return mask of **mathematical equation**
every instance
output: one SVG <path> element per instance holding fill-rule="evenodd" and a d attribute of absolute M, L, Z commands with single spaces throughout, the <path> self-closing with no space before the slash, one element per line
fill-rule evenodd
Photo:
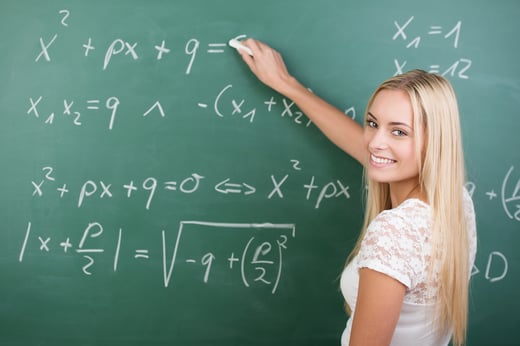
<path fill-rule="evenodd" d="M 137 48 L 139 42 L 129 42 L 117 37 L 105 50 L 103 61 L 100 65 L 103 71 L 107 70 L 112 60 L 118 56 L 123 59 L 127 59 L 131 61 L 138 61 L 140 58 L 140 54 Z M 199 51 L 202 42 L 195 38 L 190 38 L 185 45 L 184 52 L 189 56 L 189 61 L 184 74 L 190 75 L 194 61 Z M 49 40 L 39 37 L 40 51 L 36 57 L 35 62 L 43 61 L 52 62 L 50 50 L 52 45 L 58 38 L 58 34 L 54 34 Z M 207 43 L 206 53 L 211 54 L 220 54 L 225 53 L 227 49 L 233 50 L 229 48 L 226 42 L 221 42 L 217 43 Z M 162 60 L 165 55 L 171 52 L 166 46 L 165 40 L 162 40 L 160 45 L 155 45 L 156 55 L 156 60 Z M 82 46 L 84 50 L 84 55 L 87 59 L 90 55 L 90 52 L 96 49 L 90 36 Z"/>
<path fill-rule="evenodd" d="M 106 110 L 106 126 L 110 131 L 114 128 L 117 114 L 121 103 L 119 97 L 112 96 L 102 100 L 97 98 L 93 99 L 88 99 L 79 106 L 75 100 L 69 99 L 63 99 L 63 110 L 53 110 L 44 114 L 40 107 L 44 106 L 45 99 L 41 96 L 28 98 L 28 106 L 26 114 L 32 116 L 36 119 L 41 119 L 46 125 L 52 125 L 58 119 L 64 119 L 69 121 L 75 126 L 83 126 L 86 119 L 91 120 L 95 117 L 87 118 L 88 114 L 97 114 Z M 231 117 L 244 119 L 253 124 L 258 106 L 253 107 L 246 104 L 246 100 L 239 94 L 232 94 L 233 84 L 227 84 L 216 95 L 212 101 L 211 107 L 207 102 L 197 102 L 196 106 L 201 109 L 213 109 L 215 115 L 220 118 Z M 286 117 L 292 119 L 295 124 L 308 127 L 312 124 L 311 120 L 306 117 L 300 110 L 296 108 L 294 102 L 282 97 L 276 97 L 272 96 L 264 101 L 262 107 L 266 112 L 270 113 L 282 106 L 279 114 L 282 118 Z M 156 117 L 165 118 L 167 114 L 161 101 L 157 100 L 152 100 L 149 104 L 145 106 L 139 114 L 140 117 Z"/>
<path fill-rule="evenodd" d="M 439 37 L 450 42 L 451 46 L 456 49 L 459 47 L 462 24 L 461 19 L 453 25 L 446 29 L 441 25 L 429 25 L 425 31 L 418 30 L 414 27 L 415 21 L 415 16 L 411 16 L 403 22 L 394 19 L 395 30 L 391 41 L 402 40 L 406 49 L 418 49 L 425 38 Z M 132 61 L 138 61 L 140 57 L 138 42 L 125 40 L 116 37 L 108 46 L 101 49 L 103 58 L 99 65 L 103 71 L 107 70 L 113 59 L 128 59 Z M 182 49 L 189 58 L 184 74 L 190 74 L 197 55 L 200 49 L 204 50 L 207 54 L 221 54 L 233 49 L 227 46 L 227 41 L 205 43 L 201 49 L 201 41 L 196 38 L 189 38 Z M 430 64 L 429 71 L 463 79 L 469 79 L 468 72 L 472 64 L 472 60 L 467 58 L 457 58 L 451 65 L 443 67 L 438 64 Z M 40 50 L 35 58 L 35 62 L 44 61 L 50 62 L 52 60 L 51 53 L 52 46 L 59 37 L 57 33 L 50 38 L 39 37 Z M 165 40 L 153 44 L 153 53 L 156 60 L 163 60 L 171 51 Z M 93 52 L 98 48 L 91 36 L 80 46 L 85 58 L 89 58 Z M 70 10 L 65 9 L 58 11 L 61 16 L 61 25 L 65 28 L 69 26 Z M 404 71 L 407 61 L 400 61 L 394 58 L 394 63 L 396 70 L 395 74 L 399 74 Z"/>
<path fill-rule="evenodd" d="M 41 112 L 38 107 L 43 106 L 46 100 L 40 95 L 31 95 L 29 99 L 29 106 L 26 113 L 33 116 L 47 125 L 51 125 L 60 120 L 67 120 L 75 126 L 82 126 L 93 118 L 88 115 L 106 112 L 108 130 L 112 130 L 115 126 L 117 115 L 123 102 L 117 94 L 106 98 L 93 97 L 86 100 L 77 102 L 70 98 L 64 98 L 63 103 L 63 111 L 55 109 Z M 227 117 L 240 118 L 253 124 L 259 105 L 249 106 L 243 96 L 233 94 L 233 85 L 228 84 L 217 90 L 212 101 L 200 100 L 195 105 L 200 109 L 212 109 L 215 116 L 222 118 Z M 117 37 L 104 50 L 102 66 L 103 71 L 107 70 L 114 59 L 129 59 L 136 62 L 140 60 L 139 42 L 129 42 Z M 184 74 L 190 75 L 195 60 L 200 50 L 204 50 L 207 54 L 221 54 L 230 50 L 234 53 L 234 48 L 228 47 L 227 42 L 210 42 L 203 49 L 200 40 L 191 37 L 186 43 L 183 50 L 190 57 Z M 308 127 L 312 123 L 299 109 L 293 109 L 294 103 L 284 98 L 278 99 L 271 97 L 263 102 L 267 112 L 271 112 L 278 104 L 283 106 L 279 116 L 294 119 L 294 123 Z M 152 100 L 137 113 L 141 117 L 156 117 L 165 118 L 169 111 L 166 107 L 171 106 L 171 100 Z M 39 37 L 39 51 L 34 59 L 35 63 L 52 62 L 52 48 L 60 37 L 57 33 L 49 38 Z M 171 50 L 167 46 L 164 39 L 160 44 L 153 45 L 157 60 L 163 60 Z M 84 51 L 84 57 L 88 59 L 97 48 L 90 36 L 87 41 L 81 46 Z M 64 9 L 59 11 L 61 18 L 61 25 L 65 28 L 69 28 L 71 11 Z M 132 106 L 132 113 L 136 106 Z"/>
<path fill-rule="evenodd" d="M 176 192 L 184 194 L 191 194 L 197 192 L 204 183 L 205 176 L 197 173 L 193 173 L 187 177 L 176 180 L 159 181 L 154 177 L 148 177 L 138 184 L 131 179 L 126 183 L 116 186 L 109 182 L 102 180 L 85 180 L 76 191 L 71 190 L 67 183 L 57 180 L 55 169 L 51 166 L 42 167 L 42 177 L 31 181 L 32 191 L 32 196 L 41 198 L 50 194 L 55 197 L 62 198 L 70 193 L 77 196 L 77 208 L 83 207 L 88 200 L 114 199 L 118 197 L 127 199 L 136 198 L 144 198 L 143 205 L 146 210 L 150 209 L 154 198 L 160 189 L 171 194 Z M 349 187 L 340 180 L 327 182 L 323 185 L 318 185 L 315 176 L 311 176 L 308 183 L 302 186 L 305 193 L 305 201 L 313 200 L 315 210 L 319 208 L 325 200 L 342 198 L 350 199 Z M 257 193 L 257 189 L 252 184 L 243 182 L 233 181 L 228 177 L 211 187 L 216 193 L 228 195 L 251 195 Z M 270 178 L 273 188 L 266 194 L 267 199 L 284 198 L 284 186 L 290 178 L 290 174 L 285 174 L 282 178 L 271 174 Z M 302 169 L 298 160 L 291 160 L 293 170 L 298 171 Z M 142 190 L 146 195 L 139 194 Z"/>
<path fill-rule="evenodd" d="M 440 25 L 429 25 L 425 31 L 418 31 L 423 34 L 411 34 L 410 31 L 414 32 L 413 24 L 415 24 L 415 17 L 411 16 L 403 23 L 394 19 L 395 32 L 392 37 L 392 41 L 404 41 L 406 49 L 418 49 L 426 38 L 430 38 L 439 37 L 450 42 L 453 48 L 456 49 L 459 47 L 460 36 L 462 28 L 462 21 L 457 21 L 454 26 L 447 29 Z M 472 65 L 472 60 L 465 57 L 461 58 L 456 58 L 452 64 L 444 67 L 438 64 L 431 64 L 428 69 L 429 72 L 463 79 L 469 79 L 468 73 Z M 402 74 L 406 70 L 407 60 L 400 61 L 397 57 L 394 61 L 396 70 L 394 75 Z"/>
<path fill-rule="evenodd" d="M 234 272 L 233 278 L 239 277 L 244 287 L 270 287 L 272 295 L 276 293 L 283 273 L 284 263 L 284 254 L 288 249 L 289 242 L 296 237 L 295 224 L 283 224 L 261 223 L 255 224 L 194 221 L 181 221 L 174 243 L 163 229 L 161 233 L 161 254 L 154 254 L 162 258 L 163 285 L 166 289 L 176 278 L 173 271 L 196 271 L 205 285 L 215 276 L 223 276 L 223 271 Z M 56 249 L 64 254 L 76 253 L 83 257 L 84 262 L 81 269 L 86 276 L 95 274 L 97 257 L 107 253 L 104 248 L 97 246 L 106 234 L 104 227 L 98 222 L 92 222 L 87 225 L 79 241 L 75 244 L 67 237 L 54 243 L 52 237 L 42 233 L 36 236 L 31 222 L 28 223 L 18 259 L 20 263 L 24 261 L 26 251 L 35 243 L 40 252 L 48 253 Z M 144 261 L 150 260 L 154 255 L 150 249 L 141 247 L 127 251 L 123 237 L 124 230 L 120 227 L 116 237 L 112 239 L 113 248 L 110 255 L 113 265 L 113 271 L 118 272 L 120 258 L 128 252 L 132 253 L 135 260 Z M 212 250 L 209 244 L 229 244 L 229 237 L 233 239 L 233 244 L 241 243 L 239 248 L 226 249 Z M 210 238 L 208 241 L 201 245 L 201 239 Z M 197 241 L 196 246 L 190 246 L 190 241 Z M 189 237 L 193 233 L 197 233 L 197 236 Z M 184 274 L 180 279 L 186 279 Z"/>
<path fill-rule="evenodd" d="M 142 55 L 138 46 L 139 42 L 131 41 L 127 41 L 121 38 L 114 38 L 108 46 L 102 48 L 102 62 L 100 62 L 100 68 L 104 71 L 108 69 L 111 62 L 115 59 L 124 59 L 135 62 L 139 61 Z M 190 75 L 194 62 L 201 49 L 208 54 L 221 54 L 234 49 L 227 46 L 227 41 L 223 42 L 212 42 L 202 45 L 206 48 L 201 48 L 201 41 L 196 38 L 191 38 L 184 44 L 183 49 L 189 60 L 185 70 L 185 74 Z M 52 47 L 60 37 L 57 32 L 51 37 L 39 38 L 40 49 L 34 60 L 36 62 L 52 62 Z M 165 40 L 154 43 L 152 51 L 156 60 L 161 60 L 166 57 L 171 52 L 171 48 L 167 45 Z M 98 51 L 98 47 L 92 37 L 88 37 L 88 39 L 79 46 L 83 53 L 86 59 L 92 57 L 94 51 Z M 61 17 L 61 25 L 65 28 L 69 28 L 71 11 L 63 9 L 58 12 Z"/>

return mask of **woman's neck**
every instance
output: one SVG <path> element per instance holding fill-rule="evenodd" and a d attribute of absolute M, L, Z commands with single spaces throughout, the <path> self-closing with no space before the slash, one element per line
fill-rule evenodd
<path fill-rule="evenodd" d="M 396 207 L 408 199 L 418 199 L 426 202 L 426 197 L 423 190 L 421 188 L 418 182 L 413 185 L 410 185 L 406 187 L 400 185 L 399 187 L 390 185 L 390 195 L 392 208 Z"/>

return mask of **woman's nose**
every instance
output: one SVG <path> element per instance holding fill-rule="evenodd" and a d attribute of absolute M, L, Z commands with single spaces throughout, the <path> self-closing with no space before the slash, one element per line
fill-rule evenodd
<path fill-rule="evenodd" d="M 372 131 L 369 139 L 368 144 L 369 149 L 374 150 L 382 150 L 387 148 L 388 146 L 388 139 L 384 132 L 380 129 L 375 129 L 377 130 Z"/>

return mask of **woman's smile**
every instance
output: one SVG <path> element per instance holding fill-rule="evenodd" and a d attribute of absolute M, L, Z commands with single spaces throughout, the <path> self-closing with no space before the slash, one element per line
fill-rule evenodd
<path fill-rule="evenodd" d="M 396 162 L 396 160 L 393 160 L 388 158 L 377 156 L 371 153 L 370 156 L 370 161 L 371 165 L 378 167 L 381 167 L 390 165 Z"/>

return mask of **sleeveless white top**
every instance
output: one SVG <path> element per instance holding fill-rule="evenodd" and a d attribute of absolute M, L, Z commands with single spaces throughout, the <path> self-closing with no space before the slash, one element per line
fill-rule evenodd
<path fill-rule="evenodd" d="M 451 339 L 452 331 L 447 331 L 443 333 L 436 330 L 436 322 L 433 318 L 434 314 L 434 301 L 437 291 L 436 285 L 428 285 L 428 278 L 429 258 L 431 251 L 431 245 L 429 241 L 431 234 L 431 209 L 429 205 L 418 199 L 408 199 L 395 208 L 381 212 L 369 225 L 358 254 L 343 271 L 340 282 L 341 290 L 346 301 L 352 309 L 352 314 L 341 337 L 341 346 L 347 346 L 349 342 L 357 297 L 360 268 L 368 268 L 385 274 L 403 283 L 407 287 L 399 319 L 392 338 L 391 345 L 405 346 L 410 345 L 432 346 L 447 345 Z M 464 202 L 470 242 L 470 272 L 474 262 L 476 253 L 476 225 L 473 204 L 468 192 L 464 188 Z M 438 273 L 434 273 L 433 282 L 438 282 Z"/>

